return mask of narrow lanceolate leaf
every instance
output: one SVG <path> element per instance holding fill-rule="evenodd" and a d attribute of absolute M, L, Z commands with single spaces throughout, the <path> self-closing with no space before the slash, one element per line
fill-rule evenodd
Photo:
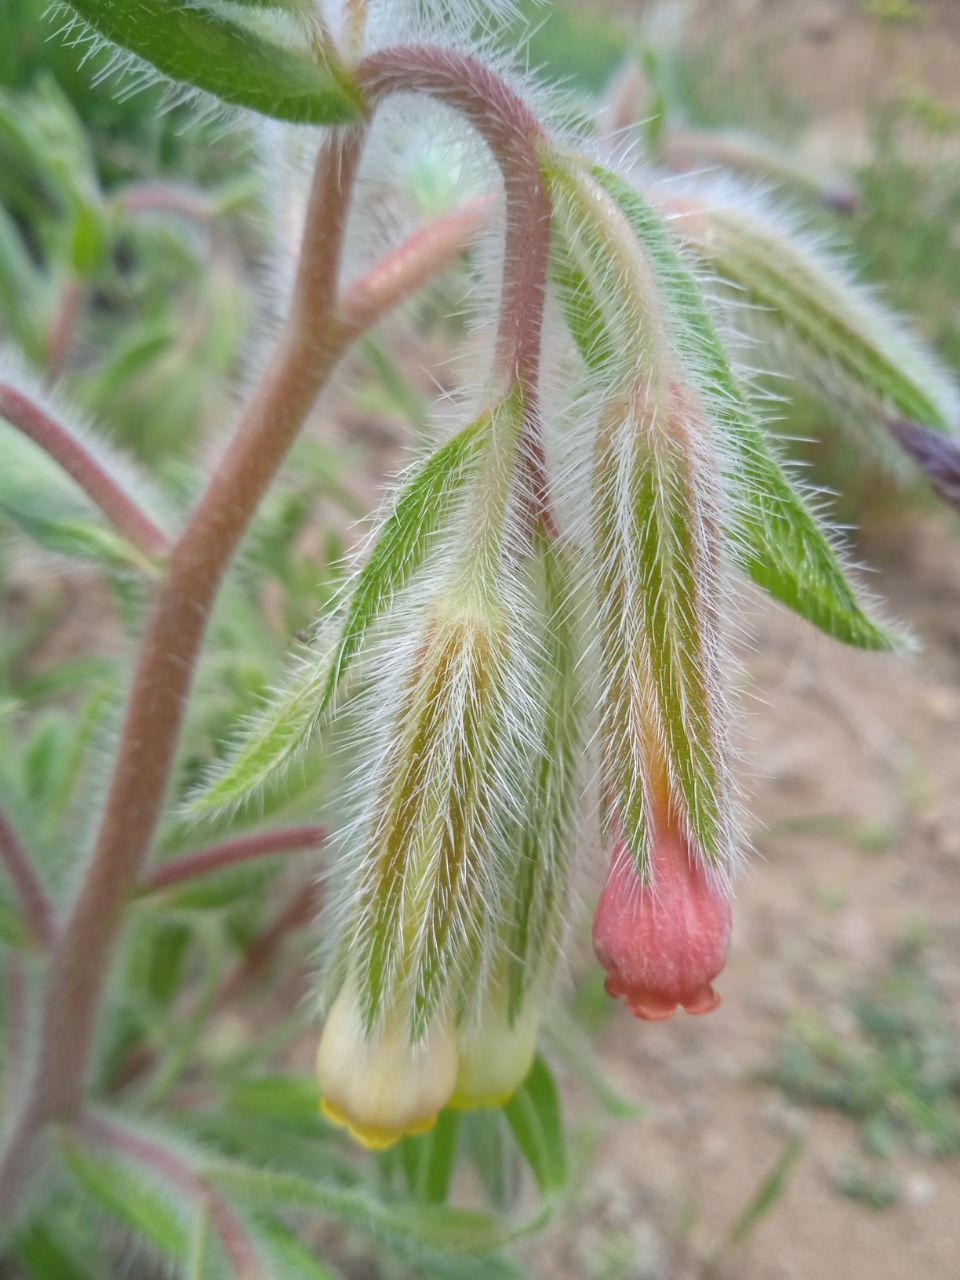
<path fill-rule="evenodd" d="M 516 870 L 508 877 L 513 887 L 505 951 L 509 957 L 507 987 L 509 1021 L 519 1018 L 527 993 L 538 989 L 554 968 L 565 925 L 576 811 L 579 798 L 578 766 L 583 738 L 583 703 L 577 666 L 579 651 L 575 634 L 572 566 L 556 543 L 544 541 L 537 551 L 542 580 L 543 635 L 536 654 L 532 680 L 538 690 L 543 709 L 537 752 L 533 759 L 524 745 L 526 790 L 516 830 Z"/>
<path fill-rule="evenodd" d="M 558 178 L 560 220 L 569 254 L 611 335 L 600 347 L 605 364 L 603 384 L 614 389 L 603 398 L 593 447 L 592 522 L 603 687 L 601 707 L 607 764 L 620 824 L 640 872 L 647 873 L 650 810 L 663 812 L 666 786 L 678 804 L 701 856 L 720 869 L 729 867 L 735 848 L 722 690 L 724 620 L 721 576 L 725 522 L 721 492 L 721 462 L 716 430 L 668 329 L 659 282 L 628 221 L 589 174 L 571 174 Z"/>
<path fill-rule="evenodd" d="M 241 737 L 235 750 L 190 803 L 189 812 L 199 815 L 236 807 L 264 791 L 303 751 L 331 707 L 337 691 L 370 628 L 380 619 L 397 593 L 422 564 L 451 509 L 483 441 L 489 433 L 489 415 L 483 415 L 434 452 L 401 489 L 394 505 L 374 541 L 368 558 L 347 589 L 346 601 L 340 613 L 323 626 L 310 651 L 301 659 L 285 687 L 271 699 Z"/>
<path fill-rule="evenodd" d="M 421 564 L 433 538 L 449 514 L 452 503 L 490 430 L 491 414 L 485 413 L 432 455 L 401 491 L 393 508 L 376 539 L 369 557 L 355 579 L 339 641 L 335 662 L 324 690 L 324 709 L 333 696 L 339 681 L 359 649 L 364 636 L 396 593 Z"/>
<path fill-rule="evenodd" d="M 567 1182 L 569 1174 L 563 1122 L 557 1086 L 549 1067 L 541 1057 L 537 1057 L 525 1081 L 505 1105 L 504 1111 L 519 1146 L 534 1175 L 541 1193 L 545 1195 L 562 1191 Z"/>
<path fill-rule="evenodd" d="M 241 1200 L 249 1200 L 258 1208 L 276 1206 L 313 1215 L 320 1213 L 335 1217 L 346 1224 L 379 1240 L 427 1252 L 470 1253 L 497 1248 L 514 1234 L 503 1228 L 496 1218 L 483 1213 L 443 1206 L 393 1205 L 382 1202 L 368 1192 L 326 1184 L 291 1174 L 275 1173 L 239 1165 L 219 1165 L 203 1170 L 206 1179 Z"/>
<path fill-rule="evenodd" d="M 484 857 L 488 818 L 490 764 L 500 723 L 506 648 L 501 619 L 488 614 L 486 606 L 466 605 L 445 616 L 430 618 L 392 732 L 358 875 L 361 920 L 353 946 L 355 967 L 362 976 L 362 1005 L 366 1027 L 372 1032 L 384 1010 L 395 1003 L 400 983 L 413 989 L 413 1035 L 423 1035 L 452 975 L 461 977 L 468 958 L 477 954 L 494 899 L 488 858 Z"/>
<path fill-rule="evenodd" d="M 741 208 L 708 191 L 698 198 L 683 202 L 683 215 L 673 219 L 670 226 L 718 276 L 735 286 L 735 300 L 745 303 L 744 320 L 759 336 L 771 339 L 777 352 L 816 393 L 875 431 L 868 437 L 888 456 L 890 451 L 883 425 L 892 415 L 944 430 L 960 425 L 960 398 L 950 379 L 907 331 L 903 321 L 851 280 L 843 265 L 807 245 L 803 236 L 754 203 Z"/>
<path fill-rule="evenodd" d="M 846 575 L 843 565 L 811 510 L 781 466 L 736 377 L 709 314 L 700 285 L 678 253 L 657 214 L 636 190 L 617 175 L 595 168 L 594 177 L 615 200 L 645 250 L 665 302 L 665 314 L 675 340 L 685 353 L 687 367 L 701 391 L 721 434 L 728 457 L 727 482 L 731 490 L 734 519 L 733 555 L 759 586 L 837 640 L 866 649 L 887 650 L 898 648 L 902 639 L 872 617 Z M 584 333 L 583 316 L 597 316 L 592 325 L 602 325 L 603 303 L 595 288 L 580 272 L 574 295 L 578 318 L 573 336 Z"/>
<path fill-rule="evenodd" d="M 145 1178 L 132 1173 L 128 1163 L 99 1154 L 95 1155 L 71 1136 L 66 1135 L 61 1139 L 60 1150 L 64 1164 L 78 1187 L 100 1211 L 104 1211 L 140 1239 L 156 1247 L 182 1265 L 186 1263 L 189 1251 L 187 1222 L 188 1206 L 175 1206 L 168 1194 L 163 1194 Z"/>
<path fill-rule="evenodd" d="M 358 92 L 350 83 L 343 68 L 324 64 L 297 51 L 267 41 L 210 6 L 176 0 L 71 0 L 70 7 L 99 35 L 139 57 L 175 81 L 211 93 L 231 106 L 244 107 L 282 120 L 319 125 L 341 124 L 357 118 L 364 108 Z"/>

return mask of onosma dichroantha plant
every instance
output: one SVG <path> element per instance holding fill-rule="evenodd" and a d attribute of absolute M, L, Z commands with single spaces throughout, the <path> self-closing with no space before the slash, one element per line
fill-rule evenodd
<path fill-rule="evenodd" d="M 121 715 L 100 703 L 26 753 L 33 793 L 2 777 L 5 1146 L 0 1167 L 0 1234 L 14 1266 L 31 1280 L 101 1280 L 136 1262 L 191 1277 L 326 1277 L 327 1226 L 348 1227 L 431 1273 L 514 1274 L 497 1250 L 544 1218 L 566 1186 L 567 1166 L 556 1084 L 536 1045 L 556 988 L 587 853 L 605 847 L 610 865 L 592 929 L 608 992 L 645 1020 L 713 1010 L 731 931 L 730 899 L 744 848 L 732 732 L 731 639 L 748 582 L 840 643 L 885 652 L 907 643 L 858 586 L 814 502 L 781 459 L 756 366 L 786 373 L 832 406 L 884 459 L 913 460 L 945 495 L 958 492 L 956 389 L 932 357 L 769 197 L 731 176 L 661 177 L 684 140 L 650 130 L 645 160 L 605 130 L 624 102 L 590 112 L 555 94 L 501 52 L 510 6 L 415 0 L 75 1 L 57 8 L 62 37 L 133 87 L 158 80 L 204 116 L 240 114 L 267 178 L 277 288 L 259 304 L 282 323 L 266 355 L 249 354 L 245 401 L 230 441 L 201 475 L 144 477 L 29 368 L 44 361 L 27 296 L 0 372 L 3 517 L 48 552 L 95 562 L 108 579 L 139 649 Z M 191 701 L 238 682 L 262 632 L 243 580 L 266 563 L 295 596 L 280 524 L 262 500 L 339 363 L 384 315 L 444 271 L 460 272 L 447 304 L 469 314 L 459 391 L 439 405 L 429 443 L 399 480 L 354 567 L 325 598 L 282 683 L 247 716 L 198 718 Z M 64 189 L 75 306 L 96 295 L 93 272 L 142 212 L 211 221 L 218 205 L 166 186 L 102 200 L 93 170 Z M 311 960 L 316 996 L 300 1011 L 278 995 L 235 1042 L 219 1015 L 283 947 Z M 284 884 L 279 854 L 323 845 L 320 861 L 271 923 L 260 910 Z M 456 1157 L 473 1161 L 498 1213 L 448 1205 Z M 543 1200 L 532 1219 L 516 1222 L 505 1165 L 521 1153 Z M 93 751 L 110 771 L 74 805 L 84 754 Z M 4 286 L 31 286 L 33 267 L 10 252 Z M 0 713 L 5 753 L 12 753 L 20 712 L 12 701 Z M 727 144 L 710 154 L 748 169 L 761 152 Z M 315 1041 L 316 1073 L 294 1073 L 305 1038 Z M 49 133 L 64 104 L 48 93 L 41 121 Z M 557 1050 L 584 1064 L 572 1025 Z M 218 669 L 217 645 L 229 631 L 235 660 Z M 112 380 L 98 383 L 97 409 L 109 418 Z M 409 222 L 409 189 L 419 186 L 421 213 Z M 306 825 L 275 825 L 294 804 Z M 381 1155 L 361 1158 L 340 1130 Z M 226 572 L 246 536 L 240 573 Z"/>

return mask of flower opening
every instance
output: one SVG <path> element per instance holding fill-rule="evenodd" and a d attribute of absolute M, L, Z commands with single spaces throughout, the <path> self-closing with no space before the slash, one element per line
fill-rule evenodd
<path fill-rule="evenodd" d="M 322 1095 L 321 1111 L 331 1123 L 347 1129 L 354 1139 L 369 1149 L 383 1150 L 404 1136 L 426 1132 L 435 1124 L 439 1111 L 448 1103 L 457 1075 L 457 1053 L 451 1018 L 439 1013 L 418 1043 L 411 1044 L 409 1010 L 392 1010 L 375 1036 L 369 1037 L 365 1032 L 355 984 L 347 982 L 334 1002 L 322 1033 L 316 1060 L 316 1072 Z"/>

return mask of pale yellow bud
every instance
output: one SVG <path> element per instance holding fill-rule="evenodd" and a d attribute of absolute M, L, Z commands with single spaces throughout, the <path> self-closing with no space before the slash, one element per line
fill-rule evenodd
<path fill-rule="evenodd" d="M 385 1149 L 404 1135 L 422 1133 L 432 1128 L 439 1112 L 449 1101 L 457 1075 L 457 1049 L 450 1017 L 438 1012 L 424 1036 L 411 1045 L 409 1011 L 391 1011 L 383 1020 L 383 1026 L 370 1038 L 364 1032 L 355 983 L 347 982 L 333 1003 L 323 1030 L 316 1059 L 316 1070 L 322 1096 L 321 1111 L 331 1123 L 347 1128 L 353 1138 L 370 1149 Z"/>
<path fill-rule="evenodd" d="M 527 1075 L 533 1062 L 542 1009 L 530 1000 L 511 1027 L 507 1015 L 505 998 L 496 996 L 489 1000 L 479 1027 L 474 1031 L 466 1033 L 460 1046 L 459 1066 L 451 1105 L 463 1109 L 500 1106 L 510 1098 Z"/>

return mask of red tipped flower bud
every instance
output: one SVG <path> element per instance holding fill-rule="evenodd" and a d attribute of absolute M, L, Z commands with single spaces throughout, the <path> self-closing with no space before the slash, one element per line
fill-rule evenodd
<path fill-rule="evenodd" d="M 725 965 L 731 929 L 730 903 L 711 885 L 704 870 L 680 834 L 670 830 L 655 839 L 652 851 L 651 884 L 640 879 L 624 842 L 617 845 L 593 921 L 593 945 L 597 957 L 609 975 L 604 986 L 609 995 L 623 998 L 634 1015 L 650 1021 L 670 1018 L 680 1004 L 690 1014 L 707 1014 L 721 1002 L 711 983 Z"/>

